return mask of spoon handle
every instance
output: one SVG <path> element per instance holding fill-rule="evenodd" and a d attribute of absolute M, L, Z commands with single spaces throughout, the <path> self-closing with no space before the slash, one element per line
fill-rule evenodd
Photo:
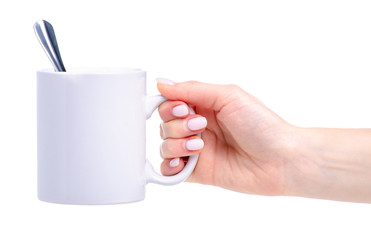
<path fill-rule="evenodd" d="M 34 26 L 34 31 L 38 38 L 40 43 L 42 46 L 48 57 L 52 63 L 56 72 L 66 72 L 61 56 L 57 42 L 54 30 L 51 24 L 48 22 L 44 20 L 39 20 L 41 21 L 36 22 Z"/>

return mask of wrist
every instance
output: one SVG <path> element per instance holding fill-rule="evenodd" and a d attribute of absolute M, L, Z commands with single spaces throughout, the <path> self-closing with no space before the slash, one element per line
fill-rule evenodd
<path fill-rule="evenodd" d="M 314 129 L 308 128 L 294 127 L 293 134 L 293 140 L 289 151 L 291 152 L 290 157 L 287 161 L 286 176 L 287 181 L 286 182 L 287 188 L 286 195 L 291 196 L 313 197 L 321 194 L 324 189 L 320 189 L 320 186 L 324 184 L 322 175 L 327 175 L 323 172 L 327 171 L 318 152 L 318 145 L 320 141 L 319 137 L 316 134 Z"/>
<path fill-rule="evenodd" d="M 295 143 L 292 147 L 292 157 L 289 161 L 288 168 L 288 180 L 287 195 L 335 200 L 346 201 L 355 201 L 359 202 L 370 201 L 371 197 L 371 178 L 369 173 L 371 172 L 369 148 L 366 143 L 370 142 L 370 133 L 364 130 L 313 128 L 295 128 Z"/>

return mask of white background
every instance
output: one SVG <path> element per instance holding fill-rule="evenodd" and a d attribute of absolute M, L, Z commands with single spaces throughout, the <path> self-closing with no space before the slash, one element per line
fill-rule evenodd
<path fill-rule="evenodd" d="M 104 206 L 74 206 L 45 203 L 36 200 L 36 94 L 35 70 L 51 66 L 35 37 L 32 27 L 35 20 L 46 19 L 54 25 L 61 51 L 66 67 L 89 66 L 106 66 L 137 67 L 148 71 L 147 89 L 149 94 L 157 94 L 154 77 L 166 77 L 176 81 L 195 80 L 223 84 L 237 84 L 257 97 L 286 120 L 298 126 L 339 127 L 371 127 L 370 95 L 371 67 L 371 6 L 369 1 L 314 0 L 308 1 L 230 1 L 173 1 L 131 1 L 95 0 L 83 1 L 20 0 L 16 1 L 1 1 L 0 6 L 0 239 L 371 239 L 371 205 L 289 197 L 266 197 L 241 194 L 214 187 L 185 183 L 171 187 L 148 185 L 146 200 L 135 204 Z M 158 127 L 160 121 L 158 116 L 147 123 L 148 153 L 155 165 L 160 165 Z"/>

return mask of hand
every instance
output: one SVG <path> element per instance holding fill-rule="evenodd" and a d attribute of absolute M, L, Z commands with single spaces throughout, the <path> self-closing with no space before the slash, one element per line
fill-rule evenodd
<path fill-rule="evenodd" d="M 161 147 L 161 154 L 164 159 L 161 169 L 163 175 L 173 175 L 181 171 L 184 166 L 184 158 L 177 158 L 200 153 L 196 168 L 187 181 L 218 186 L 228 189 L 241 192 L 269 195 L 282 195 L 286 193 L 288 185 L 287 176 L 290 161 L 292 141 L 295 141 L 292 134 L 295 128 L 271 111 L 261 102 L 235 85 L 217 85 L 195 82 L 174 83 L 165 79 L 158 79 L 158 88 L 162 95 L 170 99 L 159 106 L 159 114 L 163 121 L 161 125 L 161 135 L 164 141 Z M 185 101 L 195 108 L 197 115 L 189 115 Z M 201 140 L 195 135 L 202 132 Z"/>
<path fill-rule="evenodd" d="M 315 128 L 300 128 L 289 124 L 271 111 L 261 102 L 235 85 L 218 85 L 195 82 L 176 83 L 165 79 L 159 79 L 158 88 L 162 95 L 170 99 L 159 106 L 159 113 L 164 122 L 161 128 L 164 141 L 161 148 L 162 155 L 165 159 L 161 166 L 161 170 L 164 175 L 174 175 L 183 169 L 185 163 L 182 157 L 199 153 L 199 160 L 193 173 L 187 181 L 218 186 L 240 192 L 267 195 L 286 195 L 328 199 L 346 201 L 371 202 L 371 129 L 337 129 Z M 189 115 L 186 106 L 185 101 L 195 108 L 197 115 Z M 201 139 L 194 134 L 202 133 Z"/>

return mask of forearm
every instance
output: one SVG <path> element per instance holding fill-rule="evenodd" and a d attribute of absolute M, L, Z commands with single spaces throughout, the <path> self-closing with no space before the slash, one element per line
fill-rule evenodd
<path fill-rule="evenodd" d="M 290 177 L 289 195 L 337 200 L 343 201 L 371 202 L 371 129 L 336 129 L 314 128 L 299 128 L 296 149 L 293 155 L 292 173 Z"/>

